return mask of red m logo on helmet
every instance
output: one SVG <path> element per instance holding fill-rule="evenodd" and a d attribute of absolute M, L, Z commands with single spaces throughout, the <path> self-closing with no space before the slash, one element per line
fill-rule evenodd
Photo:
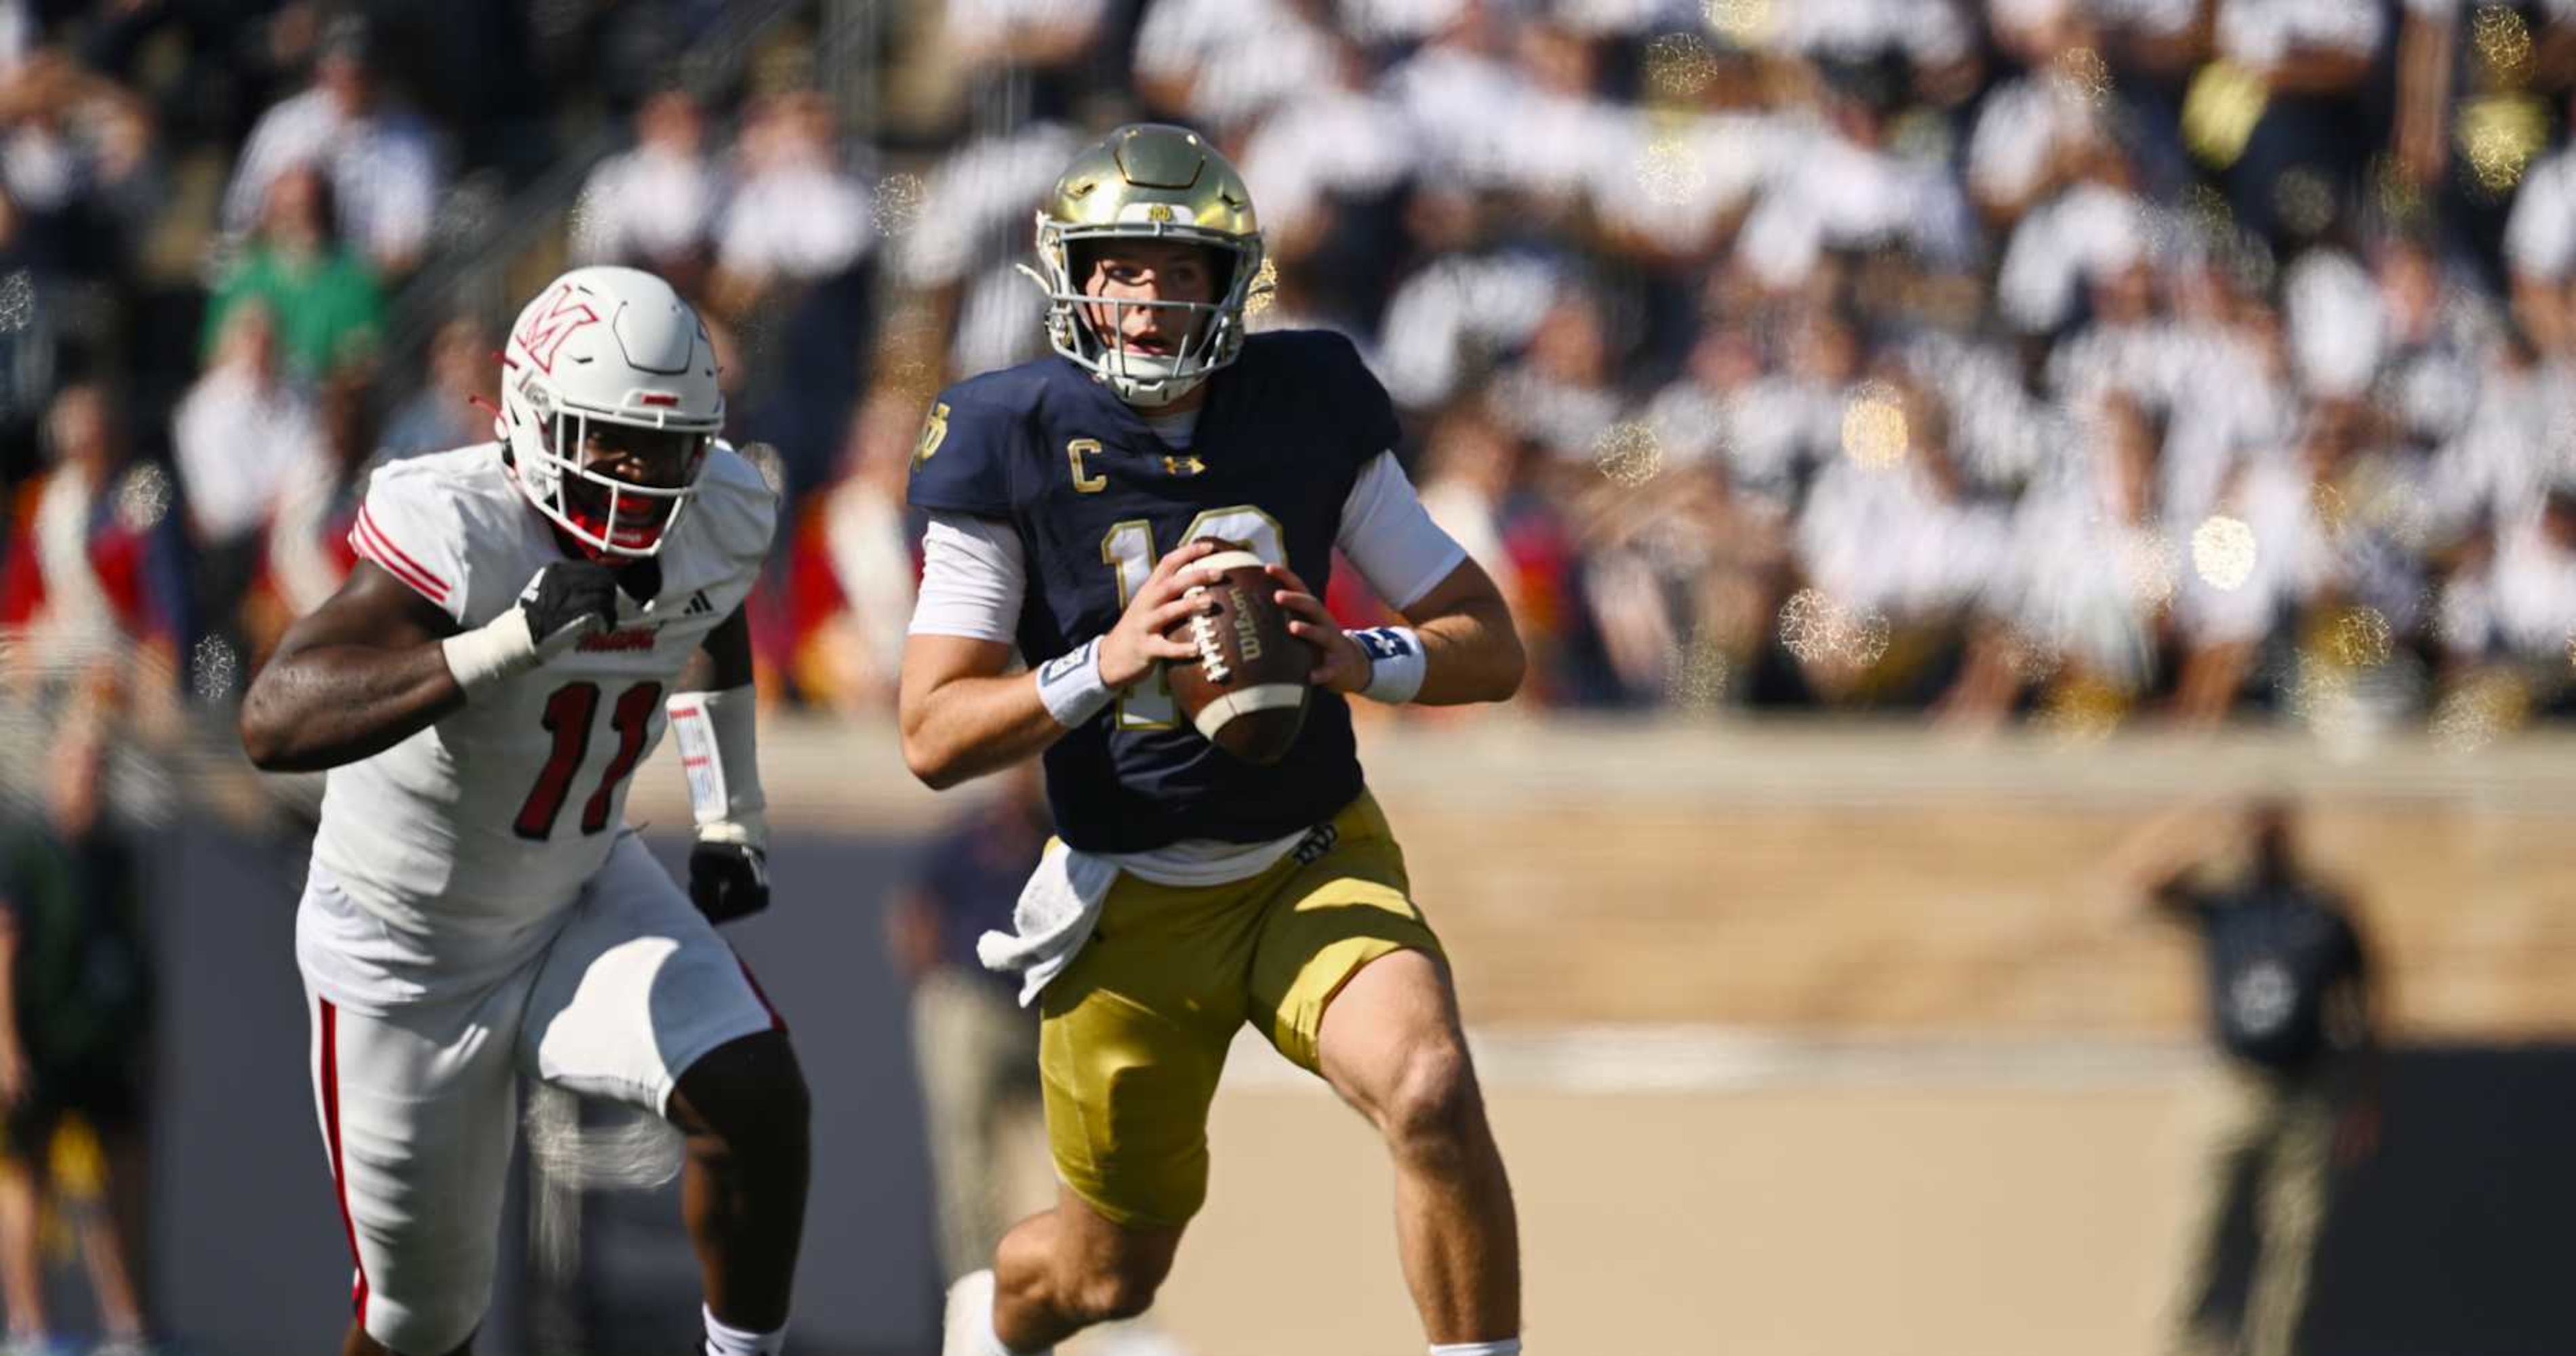
<path fill-rule="evenodd" d="M 516 339 L 540 369 L 550 374 L 553 362 L 563 343 L 578 329 L 599 319 L 595 311 L 567 286 L 559 289 L 543 310 L 531 309 Z"/>

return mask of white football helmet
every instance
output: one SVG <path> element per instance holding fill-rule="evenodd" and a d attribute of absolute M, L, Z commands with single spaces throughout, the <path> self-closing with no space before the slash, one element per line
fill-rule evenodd
<path fill-rule="evenodd" d="M 593 266 L 568 271 L 521 311 L 503 349 L 501 432 L 520 486 L 537 510 L 596 554 L 632 558 L 652 557 L 684 510 L 726 411 L 712 342 L 696 312 L 660 277 L 627 267 Z M 585 463 L 594 422 L 689 435 L 685 475 L 677 485 L 645 485 L 590 469 Z"/>

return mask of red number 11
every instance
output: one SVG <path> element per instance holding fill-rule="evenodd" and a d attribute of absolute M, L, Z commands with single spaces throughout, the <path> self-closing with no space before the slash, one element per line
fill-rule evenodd
<path fill-rule="evenodd" d="M 541 841 L 549 838 L 569 792 L 571 780 L 586 757 L 600 692 L 596 684 L 577 680 L 557 689 L 547 700 L 541 725 L 553 738 L 553 747 L 513 824 L 518 836 Z M 619 748 L 603 773 L 599 787 L 585 805 L 580 826 L 585 836 L 601 832 L 606 826 L 616 786 L 631 773 L 642 752 L 662 690 L 658 682 L 640 682 L 627 689 L 616 702 L 611 723 L 619 738 Z"/>

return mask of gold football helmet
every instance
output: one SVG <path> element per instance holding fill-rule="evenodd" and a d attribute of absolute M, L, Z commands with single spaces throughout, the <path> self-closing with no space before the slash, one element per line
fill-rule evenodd
<path fill-rule="evenodd" d="M 1264 247 L 1248 189 L 1236 169 L 1197 133 L 1165 124 L 1129 124 L 1079 154 L 1061 176 L 1035 222 L 1039 269 L 1023 267 L 1049 296 L 1048 333 L 1053 350 L 1089 370 L 1132 406 L 1160 407 L 1177 399 L 1238 357 L 1245 333 L 1245 306 L 1260 271 Z M 1078 246 L 1087 241 L 1148 239 L 1185 242 L 1209 248 L 1218 265 L 1219 299 L 1210 303 L 1085 297 Z M 1125 306 L 1188 310 L 1193 326 L 1174 355 L 1145 354 L 1105 342 L 1080 313 L 1084 306 L 1107 308 L 1116 317 Z"/>

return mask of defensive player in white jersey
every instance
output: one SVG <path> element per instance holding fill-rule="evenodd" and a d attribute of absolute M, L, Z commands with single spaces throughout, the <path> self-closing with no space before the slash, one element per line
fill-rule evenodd
<path fill-rule="evenodd" d="M 396 463 L 376 471 L 351 538 L 361 558 L 341 591 L 291 627 L 245 697 L 240 732 L 255 764 L 273 770 L 331 769 L 296 934 L 310 1006 L 318 1113 L 357 1269 L 346 1355 L 465 1353 L 487 1307 L 521 1074 L 665 1115 L 686 1135 L 683 1211 L 702 1266 L 710 1356 L 780 1350 L 808 1180 L 807 1092 L 783 1026 L 714 925 L 766 906 L 766 832 L 753 743 L 751 655 L 742 606 L 770 546 L 777 498 L 753 467 L 715 440 L 725 411 L 707 331 L 663 280 L 628 268 L 568 272 L 522 311 L 503 352 L 501 440 Z M 698 833 L 685 894 L 620 821 L 628 780 L 668 726 L 678 730 Z"/>

